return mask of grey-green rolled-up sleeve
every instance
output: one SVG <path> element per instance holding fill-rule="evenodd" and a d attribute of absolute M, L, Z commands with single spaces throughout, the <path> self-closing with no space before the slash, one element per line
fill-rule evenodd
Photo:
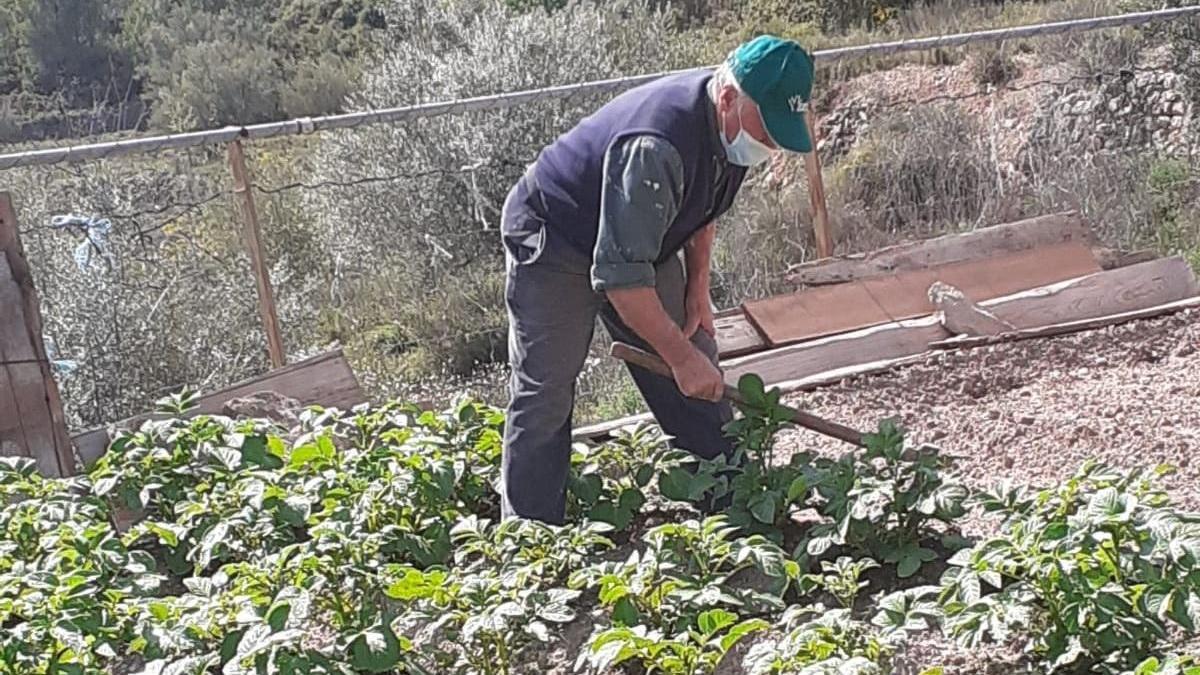
<path fill-rule="evenodd" d="M 594 290 L 600 291 L 643 286 L 655 286 L 655 265 L 665 233 L 677 214 L 683 195 L 683 164 L 679 153 L 669 141 L 658 136 L 640 135 L 613 144 L 605 158 L 598 236 L 593 254 L 591 281 Z"/>

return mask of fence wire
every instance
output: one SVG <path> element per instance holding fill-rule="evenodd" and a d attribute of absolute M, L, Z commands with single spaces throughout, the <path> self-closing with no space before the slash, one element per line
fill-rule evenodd
<path fill-rule="evenodd" d="M 610 95 L 669 74 L 713 67 L 695 68 L 544 87 L 523 91 L 319 117 L 307 117 L 284 121 L 133 139 L 71 147 L 47 149 L 0 155 L 0 169 L 41 164 L 53 164 L 208 145 L 223 145 L 238 139 L 259 140 L 291 135 L 304 135 L 322 131 L 352 129 L 381 124 L 393 124 L 426 118 L 508 108 L 555 99 L 570 99 L 591 95 Z M 1098 30 L 1106 28 L 1133 27 L 1200 16 L 1200 5 L 1028 25 L 814 51 L 814 59 L 823 65 L 857 58 L 890 56 L 903 53 Z"/>

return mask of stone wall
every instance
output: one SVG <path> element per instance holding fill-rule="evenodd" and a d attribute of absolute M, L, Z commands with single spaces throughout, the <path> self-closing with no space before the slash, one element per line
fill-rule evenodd
<path fill-rule="evenodd" d="M 1035 116 L 1033 120 L 1001 119 L 1004 128 L 1020 130 L 1026 150 L 1032 145 L 1050 143 L 1060 148 L 1064 138 L 1084 152 L 1151 150 L 1177 155 L 1200 153 L 1200 142 L 1192 108 L 1185 95 L 1185 80 L 1175 72 L 1132 72 L 1100 82 L 1078 82 L 1057 91 L 1047 88 L 1040 90 L 1035 112 L 1025 114 Z M 876 115 L 881 114 L 878 102 L 859 93 L 843 101 L 820 119 L 818 130 L 818 148 L 825 163 L 832 162 L 849 151 L 869 128 Z"/>
<path fill-rule="evenodd" d="M 822 161 L 827 163 L 844 154 L 855 144 L 859 136 L 868 130 L 873 112 L 873 107 L 870 102 L 861 97 L 853 97 L 840 104 L 836 108 L 820 118 L 816 132 L 818 140 L 817 148 L 821 155 Z"/>
<path fill-rule="evenodd" d="M 1037 142 L 1053 134 L 1061 138 L 1064 133 L 1084 150 L 1099 151 L 1152 149 L 1169 154 L 1184 155 L 1195 152 L 1197 144 L 1191 132 L 1193 112 L 1183 93 L 1184 82 L 1178 74 L 1167 72 L 1130 72 L 1094 87 L 1064 92 L 1048 106 L 1031 140 Z"/>

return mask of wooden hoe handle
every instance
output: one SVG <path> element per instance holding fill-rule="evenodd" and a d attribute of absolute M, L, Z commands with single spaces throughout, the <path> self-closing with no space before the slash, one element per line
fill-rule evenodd
<path fill-rule="evenodd" d="M 789 406 L 780 406 L 792 414 L 792 421 L 801 426 L 825 435 L 859 447 L 863 446 L 862 433 L 854 429 Z M 614 342 L 611 349 L 612 356 L 673 380 L 674 376 L 670 368 L 661 358 L 656 355 L 626 343 Z M 745 404 L 744 398 L 736 387 L 725 384 L 723 398 L 738 403 Z"/>

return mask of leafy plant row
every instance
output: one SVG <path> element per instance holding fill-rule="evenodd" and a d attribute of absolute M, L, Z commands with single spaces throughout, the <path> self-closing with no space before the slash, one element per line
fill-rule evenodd
<path fill-rule="evenodd" d="M 1177 633 L 1194 634 L 1200 617 L 1200 517 L 1176 509 L 1155 482 L 1160 474 L 1085 464 L 1068 482 L 1046 489 L 1007 484 L 974 493 L 954 478 L 951 458 L 933 446 L 912 447 L 893 423 L 884 421 L 861 450 L 834 458 L 805 454 L 776 457 L 775 435 L 790 423 L 778 395 L 750 376 L 740 384 L 747 403 L 729 429 L 740 451 L 733 460 L 701 461 L 675 450 L 654 427 L 635 428 L 600 446 L 574 446 L 568 490 L 570 526 L 500 519 L 496 493 L 504 418 L 500 411 L 468 399 L 439 414 L 396 403 L 348 412 L 311 408 L 290 433 L 261 421 L 191 414 L 185 394 L 161 402 L 169 417 L 120 436 L 87 477 L 45 480 L 28 459 L 0 459 L 0 675 L 131 672 L 152 675 L 284 673 L 543 673 L 547 659 L 571 659 L 577 672 L 701 675 L 733 660 L 747 673 L 890 673 L 899 665 L 912 634 L 937 629 L 971 649 L 990 643 L 1022 644 L 1028 666 L 1037 672 L 1200 673 L 1196 659 L 1165 653 Z M 998 518 L 998 535 L 970 542 L 955 527 L 969 510 Z M 132 510 L 141 518 L 124 532 L 112 524 Z"/>

